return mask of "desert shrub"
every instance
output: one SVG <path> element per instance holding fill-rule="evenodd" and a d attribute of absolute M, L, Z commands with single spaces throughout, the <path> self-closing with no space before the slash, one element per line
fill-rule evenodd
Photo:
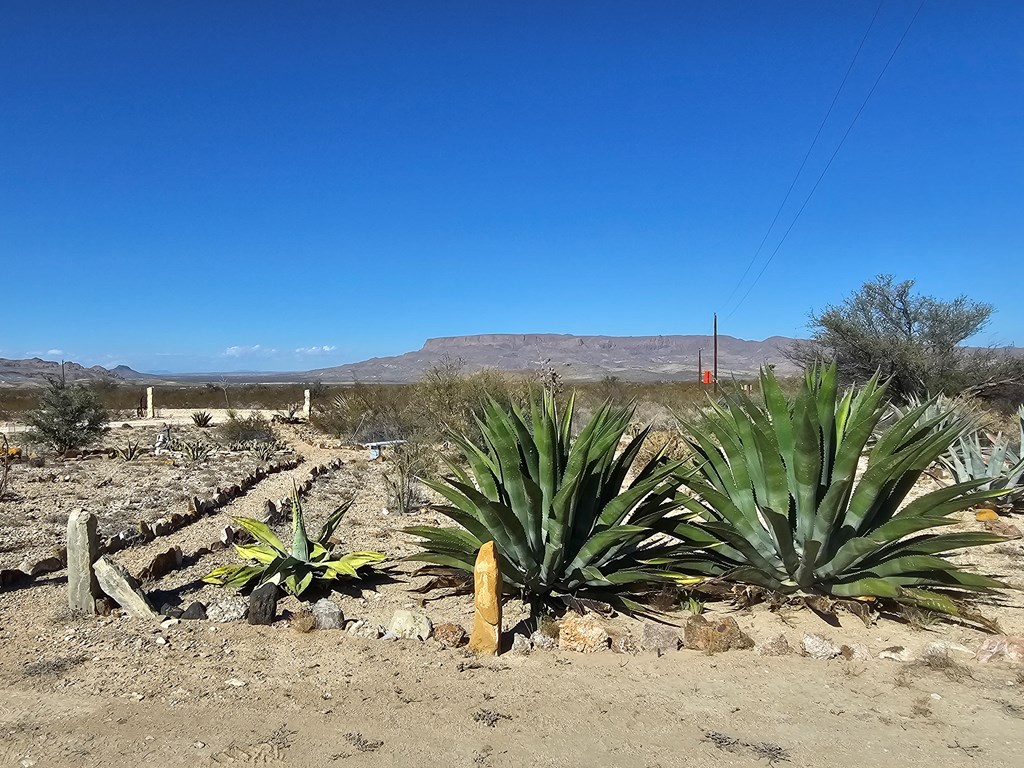
<path fill-rule="evenodd" d="M 383 474 L 383 480 L 387 491 L 388 501 L 388 509 L 397 513 L 406 513 L 411 511 L 424 501 L 419 477 L 432 472 L 436 460 L 433 449 L 429 445 L 418 440 L 414 440 L 396 446 L 390 452 L 387 468 Z"/>
<path fill-rule="evenodd" d="M 267 525 L 250 518 L 233 518 L 236 523 L 254 537 L 258 543 L 251 545 L 234 544 L 236 552 L 243 559 L 256 564 L 231 564 L 218 567 L 202 578 L 204 582 L 241 589 L 273 582 L 283 588 L 289 594 L 299 598 L 315 581 L 325 587 L 339 579 L 358 579 L 360 570 L 384 560 L 386 556 L 380 552 L 363 551 L 342 555 L 336 554 L 330 540 L 348 509 L 350 502 L 339 507 L 329 516 L 315 538 L 310 539 L 306 532 L 302 505 L 294 487 L 291 497 L 293 534 L 291 548 L 287 547 Z"/>
<path fill-rule="evenodd" d="M 230 443 L 242 443 L 250 441 L 271 441 L 275 438 L 271 425 L 261 413 L 253 412 L 246 416 L 239 416 L 235 411 L 229 411 L 227 419 L 218 426 L 219 433 L 224 440 Z"/>
<path fill-rule="evenodd" d="M 357 383 L 335 396 L 328 404 L 317 407 L 311 420 L 314 426 L 328 434 L 355 442 L 372 442 L 405 439 L 414 431 L 414 422 L 410 407 L 412 388 L 404 386 Z"/>
<path fill-rule="evenodd" d="M 602 407 L 575 439 L 571 435 L 573 400 L 560 410 L 550 392 L 532 404 L 529 421 L 514 405 L 507 411 L 493 401 L 487 403 L 481 425 L 485 449 L 463 434 L 450 434 L 469 466 L 469 472 L 452 462 L 453 475 L 440 481 L 424 481 L 451 504 L 434 508 L 456 522 L 461 528 L 411 527 L 406 531 L 421 538 L 423 551 L 412 559 L 472 571 L 479 548 L 488 541 L 495 541 L 506 592 L 520 595 L 530 604 L 532 615 L 581 600 L 598 600 L 628 612 L 646 610 L 632 596 L 653 584 L 688 581 L 678 569 L 665 563 L 686 558 L 682 548 L 658 535 L 674 527 L 680 462 L 666 462 L 658 455 L 641 468 L 632 484 L 624 484 L 648 433 L 642 432 L 620 453 L 618 447 L 632 416 L 631 408 Z"/>
<path fill-rule="evenodd" d="M 989 322 L 994 307 L 961 296 L 951 300 L 943 300 L 913 292 L 914 280 L 896 282 L 892 275 L 880 275 L 853 293 L 837 306 L 827 306 L 822 312 L 810 314 L 811 340 L 796 343 L 787 354 L 795 362 L 807 367 L 822 359 L 836 361 L 844 378 L 854 382 L 866 382 L 879 370 L 888 381 L 890 394 L 900 401 L 912 395 L 968 393 L 998 400 L 1019 394 L 1024 383 L 1024 359 L 1006 350 L 968 348 L 962 343 L 983 329 Z"/>
<path fill-rule="evenodd" d="M 213 450 L 211 446 L 201 441 L 198 440 L 194 441 L 185 441 L 181 442 L 179 448 L 185 459 L 191 463 L 200 463 L 208 460 L 212 454 Z"/>
<path fill-rule="evenodd" d="M 1001 492 L 978 490 L 985 481 L 960 483 L 928 493 L 905 505 L 906 497 L 921 475 L 970 426 L 963 417 L 947 420 L 944 413 L 922 422 L 928 403 L 911 409 L 880 435 L 867 452 L 868 466 L 858 482 L 857 465 L 885 411 L 885 389 L 876 378 L 839 398 L 836 368 L 811 368 L 796 396 L 787 398 L 770 372 L 763 373 L 761 401 L 737 391 L 697 428 L 686 425 L 687 437 L 697 457 L 693 470 L 680 479 L 695 495 L 685 502 L 699 517 L 676 528 L 683 541 L 704 550 L 706 574 L 787 595 L 824 595 L 836 598 L 882 598 L 952 615 L 962 614 L 955 599 L 1004 587 L 1000 581 L 963 570 L 941 555 L 952 550 L 1001 542 L 1002 537 L 982 532 L 938 534 L 932 530 L 955 522 L 948 515 L 998 496 Z"/>
<path fill-rule="evenodd" d="M 78 384 L 67 384 L 64 380 L 53 378 L 39 398 L 37 408 L 26 415 L 25 421 L 30 427 L 29 438 L 35 442 L 49 447 L 58 452 L 63 452 L 83 447 L 95 441 L 102 431 L 108 419 L 107 412 L 100 403 L 95 391 L 91 388 Z"/>

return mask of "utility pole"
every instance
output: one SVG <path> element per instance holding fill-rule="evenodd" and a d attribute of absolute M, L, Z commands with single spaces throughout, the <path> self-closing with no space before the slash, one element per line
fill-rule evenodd
<path fill-rule="evenodd" d="M 697 380 L 698 384 L 702 384 L 703 382 L 702 354 L 703 348 L 699 346 L 698 351 L 698 375 Z"/>
<path fill-rule="evenodd" d="M 717 313 L 714 313 L 713 334 L 713 393 L 717 396 L 718 388 L 718 330 Z"/>

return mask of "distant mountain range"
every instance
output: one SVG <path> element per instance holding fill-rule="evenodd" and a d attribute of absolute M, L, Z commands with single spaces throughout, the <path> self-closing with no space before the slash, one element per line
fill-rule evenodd
<path fill-rule="evenodd" d="M 429 368 L 445 357 L 462 360 L 466 371 L 475 371 L 489 368 L 516 372 L 535 371 L 552 366 L 565 380 L 586 381 L 612 376 L 631 381 L 685 380 L 697 378 L 698 351 L 702 350 L 703 368 L 712 369 L 713 337 L 687 335 L 627 337 L 542 334 L 489 334 L 428 339 L 420 350 L 391 357 L 375 358 L 362 362 L 311 371 L 308 377 L 324 381 L 405 382 L 415 381 Z M 776 336 L 760 341 L 750 341 L 719 335 L 719 377 L 748 377 L 756 374 L 763 364 L 774 364 L 781 374 L 798 370 L 781 354 L 795 339 Z"/>
<path fill-rule="evenodd" d="M 335 367 L 287 373 L 216 373 L 144 374 L 122 365 L 109 369 L 99 366 L 85 367 L 73 362 L 64 363 L 64 375 L 69 381 L 149 384 L 227 380 L 232 383 L 322 381 L 328 383 L 368 382 L 403 383 L 417 381 L 427 369 L 444 359 L 460 360 L 467 372 L 491 369 L 513 372 L 529 372 L 551 367 L 566 381 L 593 381 L 609 375 L 630 381 L 692 380 L 697 378 L 698 350 L 702 350 L 703 368 L 712 369 L 712 336 L 686 335 L 627 337 L 544 334 L 489 334 L 428 339 L 421 349 L 396 356 L 376 358 Z M 753 377 L 763 364 L 772 364 L 784 375 L 798 370 L 781 354 L 795 339 L 776 336 L 760 341 L 751 341 L 719 335 L 719 377 Z M 0 359 L 0 386 L 43 385 L 48 377 L 61 376 L 61 363 L 39 359 L 15 360 Z"/>

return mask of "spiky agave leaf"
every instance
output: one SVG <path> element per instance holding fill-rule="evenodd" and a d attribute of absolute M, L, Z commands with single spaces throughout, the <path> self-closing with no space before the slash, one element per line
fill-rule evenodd
<path fill-rule="evenodd" d="M 317 538 L 311 540 L 306 532 L 303 512 L 297 489 L 294 485 L 291 497 L 293 534 L 291 547 L 287 548 L 278 536 L 264 523 L 245 517 L 233 518 L 239 527 L 249 532 L 259 543 L 254 545 L 235 545 L 236 552 L 243 559 L 257 561 L 258 565 L 226 565 L 215 569 L 204 578 L 206 582 L 241 589 L 253 584 L 275 583 L 291 595 L 299 597 L 317 581 L 327 583 L 340 579 L 354 579 L 359 577 L 359 571 L 385 560 L 386 554 L 370 551 L 361 551 L 338 556 L 333 553 L 330 540 L 351 502 L 344 504 L 332 513 L 322 527 Z"/>
<path fill-rule="evenodd" d="M 531 402 L 528 416 L 513 404 L 506 408 L 490 398 L 478 420 L 484 448 L 458 432 L 449 435 L 466 460 L 467 469 L 452 465 L 452 475 L 443 481 L 423 481 L 449 503 L 433 507 L 459 525 L 456 529 L 414 525 L 405 531 L 420 538 L 423 551 L 409 559 L 472 571 L 479 548 L 487 541 L 495 541 L 506 591 L 521 595 L 536 607 L 563 602 L 561 598 L 597 599 L 631 611 L 626 596 L 658 581 L 698 580 L 673 568 L 674 559 L 665 557 L 664 535 L 683 517 L 682 502 L 676 499 L 682 463 L 665 461 L 659 453 L 625 484 L 649 430 L 643 430 L 620 452 L 619 447 L 633 414 L 633 407 L 602 406 L 574 440 L 570 436 L 573 400 L 560 413 L 553 397 L 549 393 Z"/>
<path fill-rule="evenodd" d="M 960 569 L 941 556 L 953 550 L 1003 541 L 999 536 L 980 532 L 943 534 L 930 531 L 956 522 L 947 516 L 1006 492 L 984 489 L 985 479 L 940 488 L 905 505 L 906 497 L 924 471 L 970 426 L 969 420 L 942 412 L 926 415 L 933 404 L 929 401 L 910 408 L 873 440 L 872 435 L 884 412 L 884 388 L 877 376 L 862 387 L 839 396 L 835 366 L 810 370 L 796 396 L 787 399 L 771 371 L 761 372 L 761 403 L 742 393 L 729 394 L 726 405 L 716 408 L 700 430 L 683 425 L 698 461 L 694 471 L 680 478 L 692 493 L 683 502 L 698 518 L 677 525 L 676 534 L 686 543 L 705 552 L 711 575 L 784 593 L 822 594 L 840 597 L 882 597 L 956 614 L 955 595 L 987 592 L 1004 586 L 1001 582 Z M 865 474 L 856 480 L 859 460 L 867 454 Z"/>

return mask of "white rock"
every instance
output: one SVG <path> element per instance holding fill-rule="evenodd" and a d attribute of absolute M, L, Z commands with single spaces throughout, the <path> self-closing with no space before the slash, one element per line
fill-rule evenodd
<path fill-rule="evenodd" d="M 424 641 L 431 637 L 433 630 L 432 622 L 426 615 L 403 609 L 395 611 L 389 626 L 388 633 L 400 639 L 416 639 Z"/>
<path fill-rule="evenodd" d="M 246 682 L 238 678 L 230 678 L 225 681 L 226 685 L 234 687 L 244 687 L 246 684 Z"/>
<path fill-rule="evenodd" d="M 530 638 L 533 648 L 537 649 L 548 650 L 556 648 L 558 644 L 558 640 L 545 633 L 538 630 L 533 633 Z"/>
<path fill-rule="evenodd" d="M 914 660 L 914 655 L 910 650 L 903 646 L 892 646 L 885 649 L 878 654 L 878 659 L 890 660 L 900 662 L 909 662 Z"/>
<path fill-rule="evenodd" d="M 521 634 L 515 634 L 510 649 L 510 653 L 514 655 L 525 655 L 530 653 L 533 646 L 530 640 L 525 636 Z"/>
<path fill-rule="evenodd" d="M 248 600 L 240 596 L 235 596 L 220 600 L 207 606 L 207 617 L 209 621 L 222 623 L 239 620 L 245 617 L 248 610 Z"/>
<path fill-rule="evenodd" d="M 841 653 L 841 649 L 829 640 L 819 634 L 812 633 L 805 635 L 802 642 L 802 646 L 805 653 L 813 658 L 824 660 L 832 659 L 838 657 Z"/>
<path fill-rule="evenodd" d="M 324 598 L 316 602 L 311 610 L 314 617 L 317 629 L 341 629 L 343 625 L 344 619 L 343 614 L 339 606 L 328 598 Z"/>

